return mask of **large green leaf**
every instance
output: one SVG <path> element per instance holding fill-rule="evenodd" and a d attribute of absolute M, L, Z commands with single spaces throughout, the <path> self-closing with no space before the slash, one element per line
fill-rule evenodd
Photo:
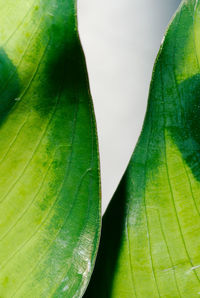
<path fill-rule="evenodd" d="M 0 297 L 81 297 L 90 277 L 98 244 L 100 222 L 98 161 L 96 129 L 84 58 L 78 37 L 76 19 L 76 0 L 0 0 L 0 162 Z"/>
<path fill-rule="evenodd" d="M 142 132 L 138 143 L 127 170 L 115 195 L 103 219 L 103 232 L 100 250 L 94 276 L 85 297 L 105 297 L 126 298 L 135 297 L 139 298 L 150 297 L 198 297 L 200 293 L 200 5 L 199 1 L 189 0 L 183 2 L 169 28 L 161 47 L 154 69 L 147 112 Z"/>

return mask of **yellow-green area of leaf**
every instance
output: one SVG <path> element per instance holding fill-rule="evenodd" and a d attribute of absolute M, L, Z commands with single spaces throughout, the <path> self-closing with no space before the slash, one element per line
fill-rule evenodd
<path fill-rule="evenodd" d="M 0 160 L 0 298 L 21 297 L 81 297 L 86 287 L 92 271 L 98 243 L 100 223 L 98 154 L 95 122 L 85 63 L 77 32 L 75 0 L 0 0 Z"/>
<path fill-rule="evenodd" d="M 165 38 L 158 55 L 153 74 L 146 117 L 141 135 L 127 170 L 113 199 L 103 219 L 103 230 L 99 255 L 93 278 L 85 297 L 139 298 L 178 297 L 192 298 L 200 296 L 200 5 L 199 1 L 188 0 L 183 1 L 167 31 Z"/>

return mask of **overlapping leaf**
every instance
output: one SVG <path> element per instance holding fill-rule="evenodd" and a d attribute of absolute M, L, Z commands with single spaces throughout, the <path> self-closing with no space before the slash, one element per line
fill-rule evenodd
<path fill-rule="evenodd" d="M 90 276 L 96 252 L 99 234 L 99 183 L 96 129 L 84 58 L 77 33 L 75 0 L 0 0 L 0 162 L 0 297 L 81 297 Z"/>
<path fill-rule="evenodd" d="M 113 297 L 117 298 L 144 297 L 198 297 L 200 293 L 200 5 L 199 1 L 187 0 L 182 3 L 170 26 L 160 50 L 155 66 L 151 86 L 147 112 L 142 132 L 138 143 L 127 170 L 103 220 L 103 231 L 100 251 L 94 275 L 86 297 Z"/>

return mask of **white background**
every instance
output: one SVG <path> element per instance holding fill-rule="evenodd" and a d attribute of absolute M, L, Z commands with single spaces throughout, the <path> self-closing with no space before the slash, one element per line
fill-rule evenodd
<path fill-rule="evenodd" d="M 146 108 L 150 80 L 154 61 L 167 25 L 181 0 L 82 0 L 78 0 L 78 11 L 79 31 L 86 58 L 89 75 L 91 89 L 96 115 L 99 139 L 101 165 L 102 185 L 102 211 L 104 211 L 116 188 L 126 168 L 141 130 Z"/>

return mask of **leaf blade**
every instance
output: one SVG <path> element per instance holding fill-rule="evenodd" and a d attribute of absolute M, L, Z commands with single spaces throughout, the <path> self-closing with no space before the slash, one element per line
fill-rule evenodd
<path fill-rule="evenodd" d="M 169 27 L 155 64 L 150 90 L 148 106 L 143 128 L 140 138 L 127 170 L 108 210 L 103 221 L 103 230 L 99 256 L 93 278 L 85 297 L 93 297 L 95 292 L 97 297 L 196 297 L 199 293 L 200 264 L 199 253 L 199 231 L 200 221 L 199 212 L 200 208 L 199 193 L 199 150 L 200 146 L 199 129 L 199 30 L 200 26 L 199 11 L 199 1 L 188 0 L 183 2 Z M 121 220 L 119 231 L 115 231 L 115 226 L 118 226 L 119 215 Z M 109 238 L 114 232 L 114 240 Z M 106 264 L 104 269 L 101 264 Z"/>
<path fill-rule="evenodd" d="M 2 120 L 0 130 L 1 137 L 0 146 L 0 170 L 2 178 L 0 183 L 1 195 L 1 251 L 0 255 L 1 269 L 1 294 L 5 297 L 31 297 L 35 296 L 78 297 L 83 293 L 91 273 L 97 248 L 100 223 L 99 192 L 99 170 L 95 119 L 89 89 L 86 67 L 77 32 L 75 12 L 75 1 L 17 1 L 8 1 L 0 4 L 5 11 L 5 17 L 0 22 L 2 55 L 1 59 L 3 67 L 1 80 L 2 108 L 0 112 Z M 9 86 L 13 86 L 12 92 L 7 92 Z M 14 25 L 10 20 L 15 14 Z"/>

